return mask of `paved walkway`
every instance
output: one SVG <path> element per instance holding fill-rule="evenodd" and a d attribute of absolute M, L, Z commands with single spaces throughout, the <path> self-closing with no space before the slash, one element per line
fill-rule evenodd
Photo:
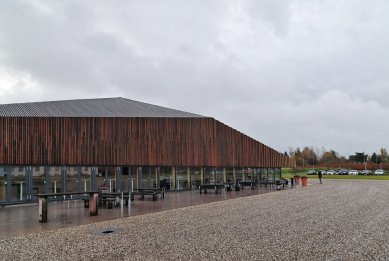
<path fill-rule="evenodd" d="M 50 202 L 48 208 L 48 222 L 43 224 L 38 222 L 38 208 L 37 204 L 10 206 L 0 208 L 0 239 L 12 237 L 37 232 L 41 232 L 55 229 L 75 226 L 119 218 L 139 215 L 190 206 L 235 198 L 267 193 L 275 190 L 268 187 L 261 187 L 255 190 L 245 189 L 238 192 L 224 192 L 216 195 L 212 192 L 200 195 L 198 191 L 167 192 L 165 200 L 152 201 L 151 197 L 146 196 L 142 202 L 137 195 L 134 200 L 128 207 L 108 209 L 106 208 L 99 208 L 98 216 L 89 216 L 89 209 L 84 209 L 82 200 Z"/>
<path fill-rule="evenodd" d="M 14 238 L 0 240 L 0 258 L 7 260 L 31 259 L 38 260 L 217 260 L 389 260 L 389 181 L 364 181 L 338 180 L 336 181 L 325 181 L 323 185 L 316 184 L 307 187 L 262 194 L 159 212 L 56 230 Z"/>

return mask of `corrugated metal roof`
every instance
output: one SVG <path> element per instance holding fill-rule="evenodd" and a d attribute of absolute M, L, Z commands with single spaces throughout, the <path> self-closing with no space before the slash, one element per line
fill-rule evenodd
<path fill-rule="evenodd" d="M 203 116 L 181 111 L 136 101 L 119 97 L 119 98 L 82 99 L 78 100 L 49 101 L 43 102 L 4 104 L 0 105 L 0 117 L 205 117 Z"/>

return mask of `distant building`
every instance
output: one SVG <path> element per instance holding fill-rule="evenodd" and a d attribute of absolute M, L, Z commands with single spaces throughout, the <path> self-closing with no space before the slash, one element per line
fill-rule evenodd
<path fill-rule="evenodd" d="M 161 182 L 168 184 L 171 190 L 197 189 L 199 185 L 205 182 L 223 182 L 227 181 L 281 177 L 281 166 L 289 166 L 289 158 L 285 155 L 212 118 L 126 99 L 122 98 L 73 100 L 0 105 L 0 204 L 11 204 L 37 201 L 34 195 L 38 193 L 83 191 L 99 189 L 103 185 L 109 186 L 110 190 L 120 192 L 138 188 L 159 187 Z"/>

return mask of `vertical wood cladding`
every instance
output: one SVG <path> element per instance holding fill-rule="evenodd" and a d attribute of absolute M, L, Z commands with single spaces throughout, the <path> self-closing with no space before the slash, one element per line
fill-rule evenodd
<path fill-rule="evenodd" d="M 289 158 L 212 118 L 61 118 L 21 117 L 1 117 L 0 122 L 0 164 L 67 165 L 143 165 L 166 166 L 205 166 L 246 167 L 280 167 L 289 165 Z"/>

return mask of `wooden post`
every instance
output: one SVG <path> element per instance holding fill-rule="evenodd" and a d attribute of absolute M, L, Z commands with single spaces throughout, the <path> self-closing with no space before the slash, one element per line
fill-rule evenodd
<path fill-rule="evenodd" d="M 39 222 L 42 223 L 46 223 L 47 221 L 47 197 L 41 196 L 39 198 Z"/>
<path fill-rule="evenodd" d="M 92 193 L 91 192 L 89 204 L 89 208 L 90 216 L 97 216 L 98 214 L 98 193 L 96 192 Z"/>

